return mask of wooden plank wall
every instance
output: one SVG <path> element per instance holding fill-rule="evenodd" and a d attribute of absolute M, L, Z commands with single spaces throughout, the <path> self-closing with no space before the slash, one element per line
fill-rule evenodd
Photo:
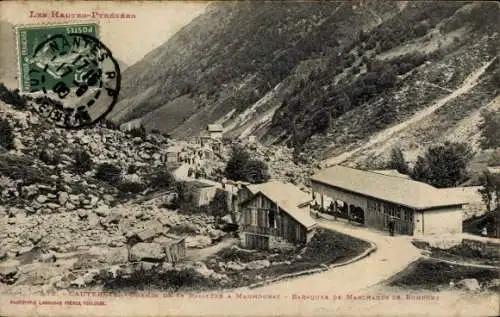
<path fill-rule="evenodd" d="M 297 243 L 305 243 L 307 239 L 307 229 L 288 214 L 281 209 L 275 216 L 277 229 L 272 231 L 273 234 L 283 238 L 290 242 Z M 257 227 L 269 228 L 269 218 L 268 214 L 269 210 L 276 211 L 276 205 L 266 197 L 262 195 L 258 195 L 261 197 L 256 197 L 242 208 L 243 218 L 243 225 L 253 226 L 252 221 L 252 209 L 257 210 Z"/>
<path fill-rule="evenodd" d="M 165 248 L 166 256 L 166 261 L 169 262 L 178 262 L 184 259 L 186 253 L 185 242 L 185 238 L 183 238 L 169 245 Z"/>

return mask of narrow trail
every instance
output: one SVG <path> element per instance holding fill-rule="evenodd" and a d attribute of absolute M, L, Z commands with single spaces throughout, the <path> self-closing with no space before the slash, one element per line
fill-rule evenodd
<path fill-rule="evenodd" d="M 428 117 L 447 103 L 461 95 L 466 93 L 476 86 L 481 75 L 483 75 L 486 69 L 495 61 L 496 57 L 485 63 L 479 68 L 468 76 L 464 81 L 461 86 L 448 95 L 438 100 L 432 105 L 415 113 L 411 118 L 405 121 L 384 130 L 378 133 L 363 145 L 348 152 L 345 152 L 337 156 L 324 160 L 321 165 L 325 167 L 342 163 L 360 151 L 367 149 L 377 144 L 385 141 L 412 125 Z"/>
<path fill-rule="evenodd" d="M 225 248 L 235 245 L 239 243 L 239 239 L 235 238 L 227 238 L 214 245 L 201 249 L 187 249 L 186 254 L 186 260 L 191 261 L 203 261 Z"/>

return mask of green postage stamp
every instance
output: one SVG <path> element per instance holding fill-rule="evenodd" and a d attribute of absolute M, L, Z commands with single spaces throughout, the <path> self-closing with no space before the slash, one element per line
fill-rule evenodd
<path fill-rule="evenodd" d="M 75 45 L 64 39 L 70 39 L 69 34 L 85 34 L 98 39 L 98 23 L 68 23 L 66 24 L 44 25 L 25 25 L 16 27 L 17 52 L 19 71 L 19 90 L 25 93 L 39 91 L 41 82 L 40 74 L 45 73 L 44 80 L 48 87 L 63 80 L 67 87 L 74 87 L 73 79 L 69 76 L 63 76 L 65 71 L 64 67 L 50 71 L 43 72 L 44 65 L 33 60 L 35 54 L 38 47 L 47 40 L 56 35 L 61 35 L 61 41 L 52 41 L 49 48 L 61 55 L 63 51 L 59 46 L 70 45 L 67 47 Z"/>

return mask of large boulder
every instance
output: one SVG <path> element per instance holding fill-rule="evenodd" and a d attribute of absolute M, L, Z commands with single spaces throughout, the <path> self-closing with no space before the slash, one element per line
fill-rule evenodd
<path fill-rule="evenodd" d="M 117 248 L 111 248 L 106 252 L 105 256 L 105 260 L 107 264 L 111 265 L 127 263 L 129 258 L 129 253 L 127 247 L 119 247 Z"/>
<path fill-rule="evenodd" d="M 231 261 L 226 263 L 222 262 L 218 264 L 222 268 L 229 270 L 238 271 L 242 271 L 246 269 L 246 266 L 243 264 L 236 262 Z"/>
<path fill-rule="evenodd" d="M 269 260 L 255 260 L 257 261 L 253 261 L 246 264 L 246 268 L 248 269 L 255 270 L 269 267 L 271 264 Z"/>
<path fill-rule="evenodd" d="M 18 272 L 18 266 L 14 263 L 6 263 L 0 266 L 0 282 L 3 283 L 8 284 L 12 284 L 17 280 Z"/>
<path fill-rule="evenodd" d="M 204 248 L 209 246 L 212 244 L 212 240 L 210 237 L 201 235 L 197 235 L 195 236 L 190 236 L 186 237 L 185 244 L 186 242 L 186 247 L 191 248 Z"/>
<path fill-rule="evenodd" d="M 145 228 L 145 229 L 135 232 L 135 236 L 137 237 L 139 241 L 143 242 L 150 241 L 156 236 L 157 232 L 158 231 L 154 228 Z"/>
<path fill-rule="evenodd" d="M 69 194 L 66 192 L 61 191 L 61 192 L 58 193 L 58 200 L 60 205 L 63 206 L 68 202 L 69 198 Z"/>
<path fill-rule="evenodd" d="M 95 209 L 95 213 L 99 216 L 102 217 L 106 217 L 110 214 L 110 210 L 108 206 L 103 204 L 101 204 Z"/>
<path fill-rule="evenodd" d="M 48 199 L 48 197 L 44 195 L 39 195 L 36 199 L 37 202 L 41 204 L 46 202 Z"/>
<path fill-rule="evenodd" d="M 163 260 L 165 256 L 165 253 L 163 248 L 160 244 L 156 243 L 144 243 L 140 242 L 133 246 L 130 250 L 130 261 L 140 261 L 159 262 Z"/>
<path fill-rule="evenodd" d="M 475 279 L 462 279 L 464 280 L 460 280 L 457 284 L 456 283 L 457 287 L 470 291 L 479 291 L 481 288 L 479 282 Z"/>

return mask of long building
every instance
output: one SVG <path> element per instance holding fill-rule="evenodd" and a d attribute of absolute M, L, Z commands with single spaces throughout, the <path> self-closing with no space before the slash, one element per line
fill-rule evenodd
<path fill-rule="evenodd" d="M 389 175 L 378 172 L 361 170 L 337 165 L 322 170 L 312 176 L 311 181 L 313 197 L 319 202 L 323 210 L 327 210 L 330 205 L 334 207 L 332 214 L 343 217 L 380 230 L 387 230 L 390 219 L 394 220 L 396 233 L 411 235 L 453 234 L 462 232 L 462 208 L 467 202 L 448 191 L 444 191 L 427 184 L 402 177 Z"/>

